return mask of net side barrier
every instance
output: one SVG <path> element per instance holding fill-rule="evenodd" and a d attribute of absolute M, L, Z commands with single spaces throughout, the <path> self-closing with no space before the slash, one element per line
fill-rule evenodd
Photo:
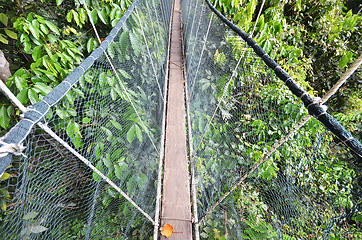
<path fill-rule="evenodd" d="M 156 194 L 160 188 L 159 173 L 164 125 L 164 110 L 166 94 L 170 24 L 172 1 L 135 0 L 121 19 L 100 46 L 88 57 L 60 84 L 39 102 L 27 108 L 19 106 L 23 113 L 23 119 L 1 139 L 0 173 L 3 177 L 0 187 L 2 209 L 0 223 L 0 239 L 14 239 L 123 239 L 135 235 L 142 239 L 154 235 L 157 239 L 158 221 L 157 207 L 161 198 Z"/>
<path fill-rule="evenodd" d="M 195 238 L 214 239 L 225 237 L 233 239 L 274 239 L 355 238 L 361 237 L 361 225 L 357 219 L 362 213 L 360 186 L 357 182 L 360 176 L 361 144 L 328 113 L 323 105 L 327 98 L 318 99 L 313 97 L 295 83 L 292 78 L 261 49 L 252 38 L 222 16 L 207 0 L 182 1 L 183 36 L 185 57 L 185 70 L 188 108 L 190 144 L 190 161 L 193 166 L 194 207 L 195 231 L 199 228 L 200 235 Z M 337 181 L 333 176 L 341 176 Z"/>

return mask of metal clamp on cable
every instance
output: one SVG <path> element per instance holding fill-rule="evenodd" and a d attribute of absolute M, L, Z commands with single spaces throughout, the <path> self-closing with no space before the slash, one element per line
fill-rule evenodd
<path fill-rule="evenodd" d="M 10 153 L 16 155 L 21 155 L 25 157 L 26 157 L 24 153 L 23 155 L 23 152 L 25 148 L 22 144 L 12 143 L 9 144 L 4 142 L 1 140 L 0 139 L 0 144 L 2 144 L 2 146 L 0 148 L 0 158 L 2 158 L 6 156 Z"/>

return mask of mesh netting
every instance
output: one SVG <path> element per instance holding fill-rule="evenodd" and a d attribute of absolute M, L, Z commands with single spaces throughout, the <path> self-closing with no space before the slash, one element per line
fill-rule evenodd
<path fill-rule="evenodd" d="M 58 86 L 38 103 L 27 109 L 22 120 L 1 140 L 0 172 L 5 171 L 0 178 L 0 239 L 150 239 L 154 230 L 157 237 L 161 187 L 160 183 L 165 124 L 165 102 L 167 98 L 168 52 L 172 1 L 136 0 L 97 50 L 89 57 Z M 357 152 L 343 145 L 357 142 L 345 129 L 342 141 L 327 130 L 317 119 L 309 117 L 305 105 L 310 96 L 296 87 L 297 98 L 290 90 L 293 80 L 278 80 L 283 71 L 266 66 L 264 57 L 259 57 L 247 43 L 211 10 L 204 0 L 188 0 L 181 5 L 185 62 L 186 92 L 190 139 L 191 171 L 192 188 L 196 188 L 193 203 L 195 230 L 199 228 L 202 239 L 362 239 L 361 226 L 362 221 L 360 160 Z M 20 142 L 26 146 L 23 156 L 7 155 L 3 151 L 19 147 Z M 311 102 L 312 108 L 321 108 L 317 102 Z M 329 115 L 321 111 L 317 118 Z M 334 119 L 329 125 L 336 124 Z"/>
<path fill-rule="evenodd" d="M 162 127 L 165 95 L 164 86 L 167 67 L 167 54 L 172 1 L 135 1 L 110 35 L 92 55 L 60 85 L 39 103 L 31 107 L 24 118 L 8 135 L 4 142 L 11 143 L 11 136 L 19 137 L 23 131 L 30 131 L 23 143 L 26 147 L 25 157 L 13 157 L 12 163 L 6 170 L 0 185 L 1 194 L 6 198 L 0 221 L 0 239 L 148 239 L 153 234 L 155 211 L 158 182 L 160 144 L 163 133 Z M 126 194 L 146 213 L 141 212 L 80 159 L 79 155 L 86 159 Z M 44 116 L 39 118 L 41 123 L 77 152 L 78 157 L 53 137 L 49 132 L 37 126 L 28 118 L 44 112 Z M 93 62 L 89 69 L 87 65 L 89 61 Z"/>
<path fill-rule="evenodd" d="M 193 158 L 195 173 L 196 194 L 201 238 L 206 239 L 274 239 L 357 239 L 362 237 L 361 228 L 361 197 L 360 193 L 358 159 L 316 119 L 312 119 L 294 133 L 290 134 L 298 124 L 308 113 L 302 101 L 295 96 L 244 40 L 215 15 L 203 0 L 182 1 L 182 12 L 184 35 L 187 86 L 192 138 Z"/>

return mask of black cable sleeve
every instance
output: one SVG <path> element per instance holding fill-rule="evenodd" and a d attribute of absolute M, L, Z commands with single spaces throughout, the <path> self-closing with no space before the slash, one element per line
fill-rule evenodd
<path fill-rule="evenodd" d="M 360 163 L 362 163 L 362 144 L 358 140 L 353 137 L 351 133 L 344 128 L 339 122 L 322 108 L 319 103 L 314 100 L 317 100 L 313 98 L 303 89 L 290 77 L 288 73 L 281 68 L 257 43 L 251 36 L 243 31 L 238 27 L 230 21 L 223 15 L 213 6 L 209 0 L 205 0 L 210 9 L 229 27 L 243 39 L 265 63 L 266 65 L 274 71 L 278 78 L 284 82 L 291 92 L 299 98 L 303 95 L 302 100 L 310 115 L 314 116 L 318 120 L 328 129 L 341 141 L 346 145 L 357 158 Z"/>

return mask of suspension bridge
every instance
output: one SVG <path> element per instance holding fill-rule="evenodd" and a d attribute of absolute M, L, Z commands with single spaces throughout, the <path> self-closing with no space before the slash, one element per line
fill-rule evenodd
<path fill-rule="evenodd" d="M 0 80 L 1 90 L 23 113 L 22 120 L 0 139 L 0 190 L 3 207 L 0 222 L 0 239 L 160 239 L 301 239 L 357 239 L 362 236 L 360 223 L 362 214 L 361 195 L 356 178 L 362 159 L 362 145 L 327 110 L 325 103 L 356 70 L 362 61 L 361 56 L 323 98 L 313 96 L 296 83 L 255 41 L 216 10 L 208 0 L 135 0 L 115 27 L 101 45 L 52 91 L 37 103 L 25 108 Z M 330 177 L 339 175 L 341 180 L 334 182 Z"/>

